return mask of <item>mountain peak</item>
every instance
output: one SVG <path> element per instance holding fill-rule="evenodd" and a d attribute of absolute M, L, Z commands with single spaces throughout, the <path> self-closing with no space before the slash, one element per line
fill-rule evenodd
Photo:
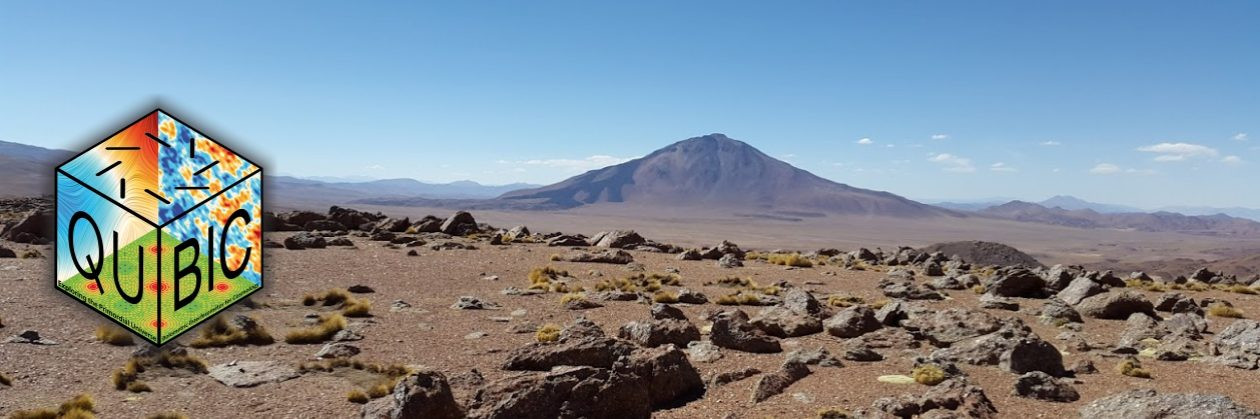
<path fill-rule="evenodd" d="M 860 189 L 827 180 L 766 155 L 752 146 L 718 132 L 680 141 L 655 151 L 642 158 L 585 173 L 552 185 L 540 188 L 509 192 L 499 198 L 509 200 L 528 200 L 542 205 L 566 208 L 599 203 L 631 203 L 662 207 L 693 207 L 754 210 L 802 210 L 838 213 L 899 216 L 929 216 L 946 214 L 950 212 L 887 193 Z"/>

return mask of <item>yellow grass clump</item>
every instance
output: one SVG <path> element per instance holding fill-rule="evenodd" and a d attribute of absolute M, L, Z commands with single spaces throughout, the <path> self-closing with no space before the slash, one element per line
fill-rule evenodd
<path fill-rule="evenodd" d="M 1225 318 L 1245 318 L 1244 313 L 1233 307 L 1223 303 L 1214 303 L 1209 306 L 1207 311 L 1209 315 Z"/>
<path fill-rule="evenodd" d="M 849 411 L 836 407 L 830 407 L 818 410 L 817 415 L 817 419 L 848 419 L 852 417 Z"/>
<path fill-rule="evenodd" d="M 342 330 L 347 326 L 347 321 L 343 315 L 335 313 L 330 315 L 321 316 L 317 324 L 310 327 L 292 331 L 287 334 L 284 339 L 286 343 L 295 344 L 306 344 L 321 343 L 330 339 L 333 335 Z"/>
<path fill-rule="evenodd" d="M 410 368 L 400 365 L 384 365 L 340 358 L 318 362 L 303 362 L 298 365 L 299 371 L 303 373 L 312 372 L 331 372 L 341 369 L 351 369 L 368 372 L 378 376 L 366 383 L 362 389 L 355 389 L 347 394 L 347 400 L 356 403 L 367 403 L 361 398 L 373 399 L 384 397 L 392 393 L 393 389 L 401 379 L 412 372 Z"/>
<path fill-rule="evenodd" d="M 18 411 L 11 414 L 10 419 L 89 419 L 95 417 L 94 403 L 92 397 L 86 394 L 81 394 L 62 404 L 55 410 L 48 408 Z"/>
<path fill-rule="evenodd" d="M 657 303 L 671 304 L 676 303 L 679 301 L 677 294 L 669 291 L 659 291 L 653 295 L 653 301 Z"/>
<path fill-rule="evenodd" d="M 560 334 L 562 330 L 560 326 L 555 324 L 545 324 L 536 330 L 535 337 L 538 342 L 545 343 L 550 343 L 558 341 Z"/>
<path fill-rule="evenodd" d="M 807 258 L 798 253 L 792 253 L 788 254 L 772 254 L 767 258 L 767 262 L 777 265 L 808 268 L 813 266 L 814 264 Z"/>
<path fill-rule="evenodd" d="M 1149 379 L 1152 378 L 1149 372 L 1143 369 L 1141 363 L 1137 359 L 1128 358 L 1117 364 L 1116 371 L 1121 374 L 1126 376 Z"/>
<path fill-rule="evenodd" d="M 178 355 L 163 351 L 155 356 L 139 357 L 131 357 L 122 368 L 115 370 L 112 374 L 112 382 L 117 390 L 126 390 L 134 393 L 151 391 L 150 387 L 144 382 L 139 380 L 139 374 L 153 368 L 181 369 L 201 374 L 207 373 L 208 369 L 205 361 L 192 355 L 182 354 Z"/>
<path fill-rule="evenodd" d="M 860 297 L 848 295 L 830 295 L 827 299 L 827 304 L 834 307 L 849 307 L 851 306 L 865 303 L 864 299 Z"/>
<path fill-rule="evenodd" d="M 939 367 L 935 365 L 925 364 L 913 369 L 911 375 L 915 382 L 930 386 L 934 386 L 944 381 L 945 377 L 945 372 Z"/>
<path fill-rule="evenodd" d="M 125 330 L 114 325 L 106 324 L 98 327 L 95 332 L 95 337 L 100 342 L 115 346 L 129 346 L 134 345 L 134 340 L 131 334 Z"/>
<path fill-rule="evenodd" d="M 354 389 L 347 393 L 347 400 L 352 403 L 359 404 L 364 404 L 369 403 L 370 399 L 367 394 L 362 391 L 358 389 Z"/>
<path fill-rule="evenodd" d="M 229 324 L 223 317 L 219 316 L 200 329 L 199 335 L 188 344 L 194 348 L 217 347 L 222 347 L 234 345 L 268 345 L 274 343 L 274 338 L 260 325 L 257 329 L 247 331 Z M 257 319 L 249 318 L 257 324 Z"/>

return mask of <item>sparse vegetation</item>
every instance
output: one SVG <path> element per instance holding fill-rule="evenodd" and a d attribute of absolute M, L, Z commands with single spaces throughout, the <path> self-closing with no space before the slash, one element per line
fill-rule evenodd
<path fill-rule="evenodd" d="M 337 313 L 321 316 L 317 324 L 310 327 L 296 330 L 289 332 L 285 337 L 285 342 L 292 344 L 312 344 L 325 342 L 338 332 L 344 329 L 348 325 L 345 317 Z"/>
<path fill-rule="evenodd" d="M 651 292 L 656 292 L 661 290 L 663 286 L 681 286 L 681 277 L 676 274 L 644 274 L 640 273 L 620 279 L 606 280 L 602 280 L 595 284 L 596 291 L 609 291 L 634 292 L 642 291 Z"/>
<path fill-rule="evenodd" d="M 352 298 L 343 305 L 342 312 L 346 317 L 370 317 L 371 301 L 366 299 Z"/>
<path fill-rule="evenodd" d="M 836 407 L 822 408 L 817 413 L 817 419 L 846 419 L 851 418 L 850 412 L 844 409 Z"/>
<path fill-rule="evenodd" d="M 131 334 L 125 330 L 110 324 L 106 324 L 98 327 L 95 331 L 95 337 L 100 342 L 115 346 L 129 346 L 134 345 L 134 340 Z"/>
<path fill-rule="evenodd" d="M 274 343 L 274 338 L 260 325 L 252 330 L 247 331 L 229 324 L 224 320 L 223 316 L 219 316 L 201 328 L 200 335 L 192 340 L 189 345 L 196 348 L 215 347 L 223 347 L 233 345 L 268 345 Z"/>
<path fill-rule="evenodd" d="M 571 292 L 565 294 L 561 297 L 560 302 L 562 305 L 577 301 L 584 301 L 587 299 L 584 293 Z"/>
<path fill-rule="evenodd" d="M 1214 303 L 1208 307 L 1208 314 L 1216 317 L 1229 318 L 1243 318 L 1245 317 L 1243 312 L 1229 305 L 1218 302 L 1219 303 Z"/>
<path fill-rule="evenodd" d="M 1250 295 L 1255 295 L 1260 294 L 1260 291 L 1257 290 L 1246 285 L 1238 284 L 1228 286 L 1223 289 L 1229 292 Z"/>
<path fill-rule="evenodd" d="M 145 382 L 139 380 L 139 374 L 151 369 L 160 367 L 175 370 L 181 369 L 200 374 L 208 373 L 207 364 L 201 359 L 191 355 L 183 354 L 173 354 L 163 351 L 154 356 L 144 357 L 133 357 L 121 368 L 114 371 L 112 375 L 112 382 L 117 390 L 126 390 L 132 392 L 143 392 L 152 390 Z"/>
<path fill-rule="evenodd" d="M 329 307 L 338 306 L 345 316 L 352 317 L 369 317 L 371 305 L 370 301 L 354 297 L 347 291 L 343 289 L 332 289 L 320 294 L 308 294 L 303 297 L 302 303 L 306 306 L 312 306 L 319 304 L 325 307 Z"/>
<path fill-rule="evenodd" d="M 827 299 L 827 304 L 834 307 L 849 307 L 854 305 L 865 304 L 865 300 L 860 297 L 848 295 L 830 295 Z"/>
<path fill-rule="evenodd" d="M 1124 281 L 1126 287 L 1131 288 L 1154 292 L 1164 292 L 1168 291 L 1168 287 L 1163 284 L 1152 281 L 1145 281 L 1134 278 L 1126 279 Z"/>
<path fill-rule="evenodd" d="M 560 326 L 556 324 L 552 324 L 548 323 L 538 328 L 535 334 L 535 337 L 538 342 L 545 343 L 550 343 L 558 341 L 560 334 L 562 330 Z"/>
<path fill-rule="evenodd" d="M 1121 374 L 1126 376 L 1149 379 L 1152 377 L 1149 372 L 1143 369 L 1141 363 L 1137 359 L 1131 358 L 1127 358 L 1116 365 L 1116 371 Z"/>
<path fill-rule="evenodd" d="M 318 362 L 303 362 L 298 365 L 299 371 L 303 373 L 312 372 L 333 372 L 339 369 L 351 369 L 368 372 L 380 376 L 367 383 L 363 389 L 356 389 L 347 394 L 347 400 L 356 403 L 366 403 L 368 400 L 358 401 L 360 396 L 369 399 L 375 399 L 389 395 L 400 379 L 412 372 L 408 367 L 400 365 L 384 365 L 340 358 Z"/>
<path fill-rule="evenodd" d="M 983 294 L 987 292 L 987 288 L 985 286 L 981 285 L 975 285 L 970 289 L 976 294 Z"/>
<path fill-rule="evenodd" d="M 657 291 L 653 297 L 653 301 L 657 303 L 671 304 L 679 302 L 677 294 L 669 291 Z"/>
<path fill-rule="evenodd" d="M 798 253 L 791 253 L 789 254 L 772 254 L 767 258 L 767 262 L 773 264 L 778 265 L 807 268 L 811 267 L 815 264 L 807 258 Z"/>
<path fill-rule="evenodd" d="M 539 268 L 535 268 L 527 275 L 530 282 L 529 289 L 539 290 L 560 293 L 581 292 L 583 288 L 569 284 L 571 277 L 568 271 L 556 269 L 550 266 Z"/>
<path fill-rule="evenodd" d="M 370 399 L 367 394 L 362 391 L 358 389 L 354 389 L 347 393 L 347 400 L 352 403 L 359 404 L 364 404 L 369 403 Z"/>
<path fill-rule="evenodd" d="M 892 301 L 887 298 L 882 298 L 880 299 L 868 304 L 868 307 L 872 309 L 877 310 L 882 309 L 886 305 Z"/>
<path fill-rule="evenodd" d="M 1194 281 L 1186 283 L 1185 288 L 1190 291 L 1200 292 L 1207 291 L 1211 289 L 1210 285 L 1202 282 Z"/>
<path fill-rule="evenodd" d="M 41 258 L 44 256 L 38 250 L 32 249 L 28 249 L 22 253 L 20 257 L 24 259 L 32 259 Z"/>
<path fill-rule="evenodd" d="M 938 366 L 930 364 L 925 364 L 914 368 L 910 376 L 918 383 L 930 386 L 934 386 L 944 381 L 945 377 L 945 372 Z"/>
<path fill-rule="evenodd" d="M 12 386 L 12 382 L 11 378 L 1 372 L 0 373 L 0 385 L 8 386 Z"/>
<path fill-rule="evenodd" d="M 94 403 L 92 397 L 86 394 L 81 394 L 62 404 L 55 410 L 48 408 L 18 411 L 13 413 L 9 419 L 89 419 L 95 417 Z"/>
<path fill-rule="evenodd" d="M 551 254 L 549 258 L 550 261 L 562 261 L 564 257 L 560 254 Z"/>

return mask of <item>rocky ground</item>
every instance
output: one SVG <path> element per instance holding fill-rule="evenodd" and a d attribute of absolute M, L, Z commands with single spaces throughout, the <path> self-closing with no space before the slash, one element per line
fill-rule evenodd
<path fill-rule="evenodd" d="M 269 218 L 267 236 L 265 289 L 221 318 L 160 351 L 127 343 L 127 335 L 96 328 L 108 322 L 52 289 L 51 248 L 25 235 L 28 243 L 0 242 L 16 256 L 0 259 L 0 396 L 0 416 L 28 409 L 55 407 L 79 394 L 91 394 L 99 417 L 145 417 L 165 412 L 197 417 L 750 417 L 1002 417 L 1259 417 L 1260 395 L 1256 383 L 1260 347 L 1258 280 L 1200 271 L 1169 278 L 1087 271 L 1073 267 L 1029 268 L 974 265 L 963 259 L 911 249 L 792 252 L 742 249 L 729 242 L 693 250 L 652 242 L 628 231 L 593 235 L 535 234 L 524 228 L 501 230 L 477 222 L 468 214 L 412 221 L 335 208 L 329 213 L 291 213 Z"/>

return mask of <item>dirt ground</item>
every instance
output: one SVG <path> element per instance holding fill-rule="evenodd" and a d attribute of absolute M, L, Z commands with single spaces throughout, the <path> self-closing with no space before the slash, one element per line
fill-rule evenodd
<path fill-rule="evenodd" d="M 635 302 L 603 302 L 605 307 L 581 311 L 566 310 L 560 303 L 561 293 L 511 297 L 500 293 L 506 287 L 527 288 L 530 269 L 549 265 L 566 270 L 589 289 L 596 281 L 630 274 L 623 265 L 552 262 L 549 255 L 565 251 L 540 244 L 489 245 L 479 241 L 477 250 L 435 250 L 418 246 L 419 257 L 355 236 L 356 248 L 292 250 L 266 249 L 265 286 L 253 299 L 263 306 L 253 310 L 238 305 L 228 311 L 252 315 L 277 338 L 301 326 L 307 313 L 322 311 L 299 303 L 305 294 L 362 283 L 376 292 L 359 296 L 373 301 L 372 318 L 350 320 L 365 338 L 355 343 L 364 351 L 355 358 L 378 363 L 424 366 L 458 378 L 476 369 L 488 382 L 508 374 L 500 368 L 510 350 L 534 341 L 533 333 L 510 333 L 511 326 L 527 322 L 564 324 L 583 314 L 612 334 L 627 321 L 648 319 L 649 305 Z M 361 406 L 347 401 L 346 393 L 357 387 L 351 376 L 320 373 L 251 388 L 230 388 L 205 375 L 189 374 L 148 379 L 153 392 L 137 393 L 114 390 L 110 373 L 124 365 L 135 347 L 117 347 L 97 342 L 92 331 L 106 320 L 53 289 L 52 259 L 0 259 L 0 339 L 30 328 L 60 344 L 48 346 L 14 343 L 0 343 L 0 371 L 14 380 L 11 387 L 0 385 L 0 417 L 21 409 L 54 406 L 81 392 L 93 395 L 99 417 L 142 417 L 163 412 L 179 412 L 192 417 L 357 417 Z M 805 418 L 826 407 L 863 408 L 879 397 L 924 392 L 927 387 L 916 384 L 887 384 L 875 380 L 880 375 L 909 373 L 912 355 L 930 353 L 931 347 L 914 350 L 880 350 L 887 360 L 870 363 L 845 361 L 843 368 L 811 366 L 814 373 L 763 403 L 750 401 L 755 377 L 709 390 L 702 398 L 678 408 L 655 412 L 661 418 L 719 418 L 729 414 L 742 418 Z M 1221 393 L 1254 408 L 1260 408 L 1260 373 L 1200 362 L 1143 361 L 1153 380 L 1122 376 L 1112 369 L 1119 360 L 1094 353 L 1066 353 L 1065 366 L 1081 358 L 1094 360 L 1101 373 L 1077 376 L 1078 403 L 1054 403 L 1022 398 L 1011 394 L 1016 376 L 993 367 L 962 367 L 975 383 L 983 387 L 1002 417 L 1069 417 L 1091 400 L 1130 389 L 1152 387 L 1162 392 Z M 678 261 L 672 255 L 631 252 L 652 273 L 677 268 L 683 286 L 713 297 L 729 293 L 729 289 L 702 284 L 729 276 L 747 277 L 765 285 L 782 281 L 814 291 L 815 295 L 846 294 L 873 300 L 883 298 L 875 285 L 885 274 L 873 271 L 852 271 L 830 266 L 791 269 L 750 260 L 744 268 L 721 269 L 712 261 Z M 321 345 L 277 344 L 188 350 L 211 365 L 236 361 L 272 360 L 292 364 L 310 360 Z M 703 377 L 750 366 L 773 372 L 783 360 L 783 354 L 752 354 L 723 349 L 723 359 L 712 363 L 694 363 Z M 1034 319 L 1043 301 L 1019 299 L 1021 312 L 989 310 L 997 316 L 1018 316 L 1040 336 L 1064 350 L 1064 342 L 1054 339 L 1060 331 Z M 1092 343 L 1116 343 L 1124 321 L 1086 319 L 1083 335 Z M 1193 298 L 1212 297 L 1229 300 L 1250 317 L 1260 316 L 1260 297 L 1216 291 L 1188 292 Z M 784 349 L 824 347 L 838 355 L 844 340 L 822 333 L 783 341 Z M 976 306 L 978 295 L 967 291 L 946 291 L 951 299 L 925 303 L 934 308 Z M 503 305 L 501 310 L 459 310 L 448 308 L 460 296 L 474 296 Z M 697 326 L 705 326 L 702 313 L 724 307 L 712 304 L 680 306 Z M 1220 331 L 1234 320 L 1209 317 L 1209 332 Z M 455 384 L 456 398 L 464 402 L 475 388 Z M 412 305 L 408 310 L 390 311 L 395 299 Z M 278 242 L 288 233 L 272 233 L 267 237 Z M 467 335 L 480 331 L 488 335 L 471 339 Z M 50 247 L 34 247 L 51 256 Z M 758 307 L 743 307 L 751 316 Z M 1159 296 L 1143 290 L 1152 301 Z"/>

